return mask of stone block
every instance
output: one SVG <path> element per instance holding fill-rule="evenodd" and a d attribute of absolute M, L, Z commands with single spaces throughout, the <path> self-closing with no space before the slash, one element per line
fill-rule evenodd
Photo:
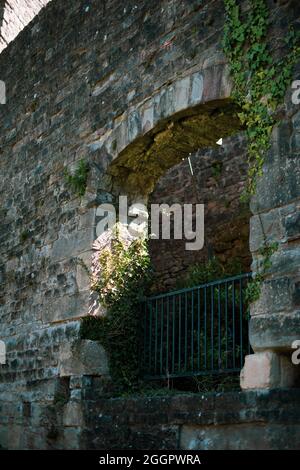
<path fill-rule="evenodd" d="M 64 410 L 63 417 L 63 422 L 64 426 L 69 427 L 78 427 L 82 426 L 84 421 L 83 418 L 82 405 L 79 403 L 75 401 L 69 401 L 66 405 Z"/>
<path fill-rule="evenodd" d="M 68 235 L 62 235 L 54 242 L 51 254 L 51 258 L 53 262 L 73 257 L 81 253 L 90 249 L 92 244 L 94 240 L 94 231 L 93 227 L 89 227 L 84 229 L 75 231 Z"/>
<path fill-rule="evenodd" d="M 286 236 L 288 240 L 292 240 L 299 239 L 300 237 L 300 210 L 296 212 L 287 216 L 285 220 L 285 226 Z"/>
<path fill-rule="evenodd" d="M 128 129 L 127 127 L 128 135 L 128 141 L 131 142 L 138 136 L 141 131 L 141 119 L 139 113 L 136 111 L 134 111 L 129 115 L 128 120 Z"/>
<path fill-rule="evenodd" d="M 190 104 L 193 105 L 201 103 L 203 92 L 203 76 L 200 72 L 193 74 L 191 78 L 192 80 L 190 96 Z"/>
<path fill-rule="evenodd" d="M 148 102 L 142 109 L 142 132 L 145 133 L 152 129 L 154 122 L 154 109 L 151 101 L 151 106 Z"/>
<path fill-rule="evenodd" d="M 271 258 L 272 263 L 270 268 L 268 272 L 273 275 L 277 277 L 291 273 L 299 274 L 300 258 L 300 247 L 295 244 L 286 245 L 274 253 Z"/>
<path fill-rule="evenodd" d="M 72 389 L 70 395 L 70 399 L 73 401 L 81 401 L 82 397 L 82 390 L 80 389 Z"/>
<path fill-rule="evenodd" d="M 63 449 L 68 450 L 74 450 L 81 449 L 80 441 L 81 437 L 81 429 L 70 427 L 66 427 L 64 430 L 64 438 Z"/>
<path fill-rule="evenodd" d="M 175 112 L 177 112 L 187 107 L 188 107 L 189 94 L 190 82 L 190 78 L 189 76 L 180 80 L 176 83 L 175 94 Z"/>
<path fill-rule="evenodd" d="M 276 314 L 272 314 L 252 316 L 250 320 L 250 325 L 249 329 L 250 341 L 252 347 L 255 352 L 267 350 L 290 352 L 292 343 L 300 338 L 300 314 L 297 310 L 296 312 Z"/>
<path fill-rule="evenodd" d="M 50 303 L 45 305 L 44 310 L 42 314 L 43 322 L 46 323 L 51 323 L 58 322 L 64 320 L 69 320 L 79 318 L 86 315 L 89 309 L 89 300 L 90 296 L 89 291 L 81 291 L 83 292 L 70 296 L 66 295 L 57 299 Z"/>
<path fill-rule="evenodd" d="M 281 222 L 279 211 L 277 208 L 276 210 L 272 210 L 265 214 L 257 215 L 251 217 L 250 222 L 250 238 L 249 243 L 251 252 L 255 252 L 264 247 L 265 245 L 265 237 L 268 242 L 277 242 L 284 238 L 284 231 Z"/>
<path fill-rule="evenodd" d="M 187 450 L 259 450 L 299 449 L 300 426 L 296 425 L 290 427 L 271 423 L 267 425 L 259 423 L 252 423 L 250 424 L 231 425 L 219 426 L 206 426 L 200 427 L 187 425 L 183 426 L 180 435 L 180 448 Z"/>
<path fill-rule="evenodd" d="M 76 258 L 78 258 L 78 262 L 76 268 L 76 282 L 78 290 L 81 291 L 88 290 L 90 287 L 90 283 L 89 270 L 91 265 L 92 257 L 92 251 L 88 251 L 81 254 Z"/>
<path fill-rule="evenodd" d="M 278 157 L 278 153 L 270 152 L 271 156 L 264 166 L 263 176 L 258 181 L 256 195 L 252 198 L 251 207 L 252 211 L 257 213 L 257 211 L 265 211 L 288 204 L 295 200 L 299 200 L 300 196 L 300 176 L 299 157 L 292 158 L 292 154 L 288 153 L 280 158 L 279 161 L 274 161 L 275 157 Z"/>
<path fill-rule="evenodd" d="M 85 375 L 108 375 L 109 373 L 107 357 L 106 352 L 99 342 L 88 340 L 78 340 L 74 342 L 61 345 L 59 353 L 59 372 L 60 376 Z"/>
<path fill-rule="evenodd" d="M 283 356 L 271 351 L 267 351 L 246 356 L 245 363 L 240 375 L 240 382 L 242 390 L 261 389 L 286 388 L 292 387 L 294 384 L 296 379 L 297 369 L 291 362 L 291 358 Z"/>
<path fill-rule="evenodd" d="M 279 313 L 285 311 L 287 312 L 293 309 L 294 301 L 294 297 L 295 285 L 292 278 L 286 277 L 277 279 L 272 279 L 264 281 L 261 287 L 261 291 L 260 298 L 256 302 L 251 305 L 251 314 L 254 318 L 254 316 Z"/>

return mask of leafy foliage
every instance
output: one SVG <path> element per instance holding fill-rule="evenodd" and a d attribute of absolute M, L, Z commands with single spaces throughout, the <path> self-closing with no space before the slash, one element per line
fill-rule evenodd
<path fill-rule="evenodd" d="M 100 255 L 101 274 L 92 287 L 99 295 L 100 302 L 107 310 L 107 314 L 101 318 L 90 317 L 84 318 L 81 325 L 81 337 L 100 341 L 106 349 L 109 359 L 111 376 L 119 390 L 135 390 L 138 382 L 139 368 L 139 310 L 140 302 L 151 279 L 150 259 L 148 254 L 147 241 L 138 239 L 133 242 L 128 249 L 117 236 L 111 250 L 103 250 Z"/>
<path fill-rule="evenodd" d="M 225 265 L 215 255 L 206 262 L 193 264 L 188 270 L 187 275 L 185 279 L 179 287 L 186 288 L 192 287 L 203 284 L 223 278 L 242 273 L 242 264 L 239 258 L 230 258 Z"/>
<path fill-rule="evenodd" d="M 224 51 L 228 58 L 235 87 L 234 97 L 241 109 L 239 116 L 242 123 L 246 128 L 248 139 L 248 161 L 249 167 L 247 188 L 244 196 L 245 200 L 255 193 L 257 180 L 262 174 L 262 170 L 266 153 L 270 146 L 270 138 L 272 130 L 278 119 L 275 112 L 277 107 L 282 102 L 288 84 L 291 80 L 293 67 L 300 55 L 299 36 L 290 28 L 286 41 L 291 52 L 283 59 L 273 58 L 267 39 L 269 24 L 269 12 L 265 0 L 250 0 L 251 9 L 246 18 L 242 18 L 241 12 L 236 0 L 224 0 L 226 13 L 226 19 L 223 45 Z"/>
<path fill-rule="evenodd" d="M 244 19 L 236 0 L 224 0 L 226 13 L 226 19 L 223 45 L 224 51 L 228 58 L 235 86 L 234 97 L 241 109 L 239 116 L 246 129 L 248 140 L 248 184 L 243 196 L 245 201 L 256 192 L 257 180 L 262 174 L 265 156 L 270 147 L 271 135 L 273 128 L 279 120 L 276 110 L 283 100 L 287 86 L 292 79 L 293 67 L 300 57 L 299 35 L 290 27 L 286 39 L 286 45 L 289 49 L 289 53 L 283 59 L 275 58 L 267 39 L 269 28 L 269 12 L 265 0 L 250 0 L 250 11 Z M 247 292 L 247 299 L 249 303 L 258 300 L 261 292 L 261 285 L 270 266 L 272 253 L 278 248 L 273 245 L 263 247 L 260 254 L 263 260 L 260 270 L 248 285 Z"/>

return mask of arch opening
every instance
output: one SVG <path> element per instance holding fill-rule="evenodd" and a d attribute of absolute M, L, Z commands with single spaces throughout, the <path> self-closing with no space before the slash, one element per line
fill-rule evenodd
<path fill-rule="evenodd" d="M 148 297 L 170 295 L 178 289 L 192 289 L 198 285 L 250 271 L 251 257 L 249 246 L 249 230 L 250 210 L 241 203 L 240 196 L 246 184 L 247 170 L 246 139 L 238 116 L 239 110 L 230 98 L 226 98 L 187 108 L 161 120 L 147 132 L 135 138 L 113 159 L 108 168 L 112 196 L 117 199 L 120 195 L 128 197 L 129 204 L 140 202 L 148 204 L 148 214 L 152 204 L 204 205 L 204 248 L 198 251 L 187 251 L 185 237 L 179 240 L 172 238 L 165 240 L 160 238 L 149 241 L 149 252 L 154 271 L 154 279 Z M 243 348 L 236 363 L 234 358 L 241 345 L 232 343 L 232 331 L 243 331 L 238 340 L 248 346 L 248 329 L 241 309 L 236 321 L 231 317 L 227 326 L 220 324 L 221 310 L 227 308 L 232 312 L 238 308 L 237 301 L 241 303 L 246 285 L 243 280 L 241 284 L 234 284 L 233 288 L 239 296 L 239 300 L 225 300 L 225 290 L 218 300 L 218 291 L 214 290 L 209 304 L 210 313 L 209 328 L 215 339 L 211 336 L 204 339 L 212 356 L 208 356 L 214 374 L 222 367 L 220 354 L 231 358 L 227 364 L 231 372 L 239 373 L 248 350 Z M 179 372 L 184 376 L 198 374 L 193 369 L 196 344 L 199 350 L 202 337 L 195 341 L 194 332 L 201 327 L 195 324 L 193 309 L 196 305 L 192 291 L 188 291 L 186 308 L 175 296 L 174 313 L 181 324 L 175 326 L 175 337 L 180 336 L 174 347 L 176 358 L 179 350 L 186 351 L 185 360 L 192 369 L 188 371 L 187 365 L 180 361 L 175 366 L 174 378 Z M 162 353 L 167 369 L 158 364 L 150 372 L 156 379 L 168 376 L 170 365 L 174 358 L 165 350 L 175 339 L 170 337 L 171 325 L 166 331 L 168 320 L 165 300 L 159 300 L 161 304 L 159 337 L 145 346 L 152 351 L 160 340 Z M 218 264 L 218 270 L 209 273 L 215 277 L 204 280 L 202 275 L 212 261 Z M 222 350 L 225 336 L 231 345 L 228 351 Z M 197 310 L 202 311 L 204 307 L 203 301 L 198 299 Z M 174 219 L 171 218 L 171 235 L 174 231 Z M 197 269 L 201 276 L 191 276 Z M 150 331 L 151 338 L 155 338 L 155 331 Z M 159 367 L 163 367 L 161 375 L 157 374 Z M 186 338 L 192 339 L 187 348 Z M 113 140 L 108 146 L 114 150 Z M 186 319 L 187 312 L 192 321 Z M 219 344 L 219 350 L 214 348 Z"/>

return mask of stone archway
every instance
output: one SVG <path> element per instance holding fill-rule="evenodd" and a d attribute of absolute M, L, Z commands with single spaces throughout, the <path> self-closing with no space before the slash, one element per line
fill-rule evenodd
<path fill-rule="evenodd" d="M 101 158 L 105 157 L 107 164 L 106 174 L 110 179 L 106 187 L 115 194 L 122 192 L 136 198 L 140 197 L 144 199 L 152 190 L 158 179 L 170 168 L 194 151 L 204 147 L 216 146 L 216 141 L 221 137 L 225 137 L 239 131 L 242 127 L 237 114 L 238 110 L 230 97 L 231 85 L 229 80 L 227 67 L 218 65 L 201 71 L 195 71 L 163 86 L 152 95 L 116 119 L 110 128 L 98 139 L 92 141 L 89 146 L 93 151 L 100 150 Z"/>
<path fill-rule="evenodd" d="M 90 150 L 100 150 L 99 154 L 106 163 L 105 178 L 101 174 L 102 180 L 101 190 L 105 193 L 104 197 L 112 198 L 122 193 L 135 200 L 139 199 L 145 202 L 159 177 L 180 160 L 199 147 L 215 145 L 217 139 L 233 134 L 241 130 L 236 108 L 231 99 L 231 87 L 227 67 L 223 65 L 215 65 L 204 70 L 192 72 L 171 83 L 166 84 L 149 97 L 117 118 L 107 131 L 89 143 Z M 271 388 L 275 386 L 290 386 L 294 381 L 295 371 L 285 356 L 290 349 L 290 339 L 295 339 L 295 335 L 290 331 L 284 341 L 278 340 L 277 325 L 279 318 L 275 317 L 274 322 L 256 314 L 257 305 L 253 305 L 250 332 L 250 341 L 256 354 L 249 356 L 242 374 L 242 388 Z M 99 174 L 95 173 L 90 183 L 95 190 L 99 181 Z M 269 325 L 264 335 L 257 334 L 261 324 Z M 260 304 L 263 303 L 268 290 L 268 284 L 265 284 Z M 297 317 L 292 314 L 291 319 L 286 318 L 286 322 L 297 323 Z M 252 228 L 256 223 L 256 216 L 251 221 Z M 275 338 L 273 347 L 270 336 Z M 253 245 L 253 233 L 249 242 Z M 163 155 L 162 159 L 158 160 L 158 154 Z M 261 183 L 257 190 L 261 191 Z M 271 372 L 276 369 L 276 373 Z"/>
<path fill-rule="evenodd" d="M 241 131 L 242 127 L 238 117 L 238 109 L 230 97 L 225 93 L 230 92 L 230 84 L 227 80 L 227 73 L 226 68 L 215 67 L 217 78 L 224 86 L 212 88 L 220 92 L 206 99 L 204 84 L 205 82 L 211 91 L 209 79 L 204 77 L 206 72 L 196 72 L 162 88 L 151 97 L 138 105 L 120 118 L 111 129 L 98 140 L 91 143 L 91 147 L 101 149 L 101 156 L 105 155 L 108 163 L 106 170 L 107 185 L 105 189 L 112 200 L 119 195 L 127 196 L 131 202 L 147 201 L 160 177 L 169 169 L 199 149 L 211 147 L 217 147 L 217 141 L 221 138 L 225 138 Z M 94 311 L 99 311 L 99 305 L 93 303 Z M 208 77 L 214 77 L 210 70 Z"/>

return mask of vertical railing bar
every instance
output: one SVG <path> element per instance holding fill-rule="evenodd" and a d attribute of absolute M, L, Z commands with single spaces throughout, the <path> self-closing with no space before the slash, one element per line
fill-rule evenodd
<path fill-rule="evenodd" d="M 155 365 L 154 370 L 156 374 L 157 371 L 157 358 L 158 334 L 158 299 L 156 299 L 155 304 L 155 356 L 154 354 L 155 360 Z"/>
<path fill-rule="evenodd" d="M 197 293 L 198 291 L 197 300 L 197 318 L 198 322 L 197 327 L 198 348 L 197 366 L 198 372 L 200 369 L 200 359 L 201 355 L 200 342 L 200 329 L 201 325 L 200 314 L 200 304 L 201 298 L 200 294 L 200 290 L 198 287 Z"/>
<path fill-rule="evenodd" d="M 205 286 L 204 291 L 204 368 L 207 369 L 207 289 Z"/>
<path fill-rule="evenodd" d="M 187 295 L 187 291 L 185 294 L 185 332 L 184 345 L 185 343 L 184 360 L 184 370 L 187 371 L 187 350 L 188 332 L 188 324 L 187 320 L 188 316 L 187 314 L 188 304 L 187 299 L 188 301 Z"/>
<path fill-rule="evenodd" d="M 226 350 L 225 359 L 225 366 L 227 370 L 228 368 L 228 284 L 226 281 L 225 286 L 225 346 Z"/>
<path fill-rule="evenodd" d="M 142 370 L 143 374 L 146 368 L 147 348 L 147 301 L 144 301 L 142 305 L 143 306 L 142 310 L 143 314 L 143 326 L 144 330 L 143 341 L 143 345 L 142 364 Z"/>
<path fill-rule="evenodd" d="M 161 301 L 161 308 L 160 312 L 161 316 L 161 322 L 160 347 L 160 372 L 162 375 L 163 361 L 163 336 L 164 318 L 164 298 L 162 298 Z"/>
<path fill-rule="evenodd" d="M 242 369 L 243 365 L 243 313 L 242 294 L 242 281 L 240 278 L 239 282 L 240 292 L 240 366 Z"/>
<path fill-rule="evenodd" d="M 149 335 L 149 372 L 151 372 L 152 358 L 152 337 L 153 321 L 152 304 L 151 300 L 149 303 L 150 309 L 150 318 Z"/>
<path fill-rule="evenodd" d="M 214 370 L 214 328 L 214 286 L 211 286 L 211 370 Z"/>
<path fill-rule="evenodd" d="M 248 304 L 248 302 L 246 302 L 245 307 L 246 307 L 246 311 L 245 314 L 246 322 L 245 327 L 247 327 L 247 347 L 248 355 L 252 354 L 251 353 L 251 348 L 249 334 L 250 316 L 250 306 L 246 304 Z M 244 285 L 245 290 L 247 288 L 247 284 L 249 281 L 248 277 L 244 280 L 245 286 Z"/>
<path fill-rule="evenodd" d="M 175 372 L 175 315 L 176 297 L 174 294 L 173 299 L 172 325 L 172 374 L 176 373 Z"/>
<path fill-rule="evenodd" d="M 166 337 L 167 335 L 166 342 L 166 373 L 169 374 L 169 353 L 169 323 L 170 305 L 170 297 L 168 297 L 167 300 L 167 320 Z"/>
<path fill-rule="evenodd" d="M 219 285 L 218 288 L 218 367 L 219 369 L 222 368 L 221 353 L 221 300 L 220 293 L 221 285 Z"/>
<path fill-rule="evenodd" d="M 235 281 L 232 281 L 232 326 L 232 332 L 233 338 L 232 342 L 233 346 L 233 368 L 235 368 L 236 360 L 235 361 L 236 350 L 235 331 Z"/>
<path fill-rule="evenodd" d="M 191 371 L 195 370 L 194 369 L 194 290 L 190 292 L 192 297 L 191 302 L 191 321 L 192 325 L 191 332 Z"/>
<path fill-rule="evenodd" d="M 179 328 L 178 335 L 179 339 L 178 348 L 178 372 L 182 371 L 181 370 L 181 298 L 182 294 L 180 294 L 179 297 Z"/>

